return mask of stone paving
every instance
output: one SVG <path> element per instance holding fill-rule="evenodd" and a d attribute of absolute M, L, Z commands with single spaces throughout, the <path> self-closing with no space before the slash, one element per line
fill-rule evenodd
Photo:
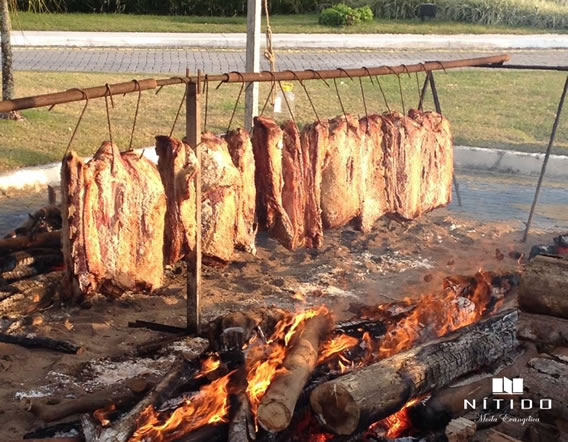
<path fill-rule="evenodd" d="M 14 48 L 14 65 L 16 70 L 47 71 L 159 73 L 183 73 L 187 67 L 194 73 L 200 68 L 203 72 L 220 73 L 245 70 L 245 50 L 239 50 L 136 48 L 39 48 Z M 482 51 L 404 50 L 390 51 L 360 50 L 343 50 L 339 51 L 316 49 L 312 50 L 297 50 L 277 51 L 277 70 L 331 69 L 339 67 L 348 68 L 354 67 L 407 64 L 438 60 L 442 61 L 459 58 L 480 57 L 499 54 L 499 51 Z M 530 65 L 568 65 L 568 50 L 542 49 L 538 50 L 515 50 L 507 51 L 512 57 L 511 63 Z M 262 58 L 261 69 L 268 70 L 269 66 L 266 60 Z"/>

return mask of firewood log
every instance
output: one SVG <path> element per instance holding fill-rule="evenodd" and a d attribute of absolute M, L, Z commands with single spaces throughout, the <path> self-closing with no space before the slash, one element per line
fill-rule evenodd
<path fill-rule="evenodd" d="M 557 360 L 545 358 L 535 358 L 529 361 L 521 376 L 524 380 L 525 393 L 522 398 L 530 398 L 535 402 L 544 399 L 550 399 L 552 403 L 551 409 L 540 411 L 543 413 L 566 420 L 568 420 L 568 397 L 565 383 L 568 378 L 568 363 Z"/>
<path fill-rule="evenodd" d="M 79 354 L 83 351 L 82 347 L 70 342 L 46 337 L 30 335 L 16 335 L 4 333 L 0 333 L 0 342 L 1 342 L 19 345 L 28 348 L 42 348 L 72 354 Z"/>
<path fill-rule="evenodd" d="M 170 393 L 176 389 L 179 384 L 185 381 L 183 374 L 185 370 L 186 366 L 182 357 L 178 357 L 169 371 L 155 387 L 133 408 L 112 426 L 102 429 L 97 428 L 96 437 L 91 440 L 95 442 L 111 441 L 116 442 L 126 442 L 135 430 L 140 413 L 151 405 L 155 405 L 168 397 Z M 84 427 L 86 423 L 89 429 L 89 424 L 88 419 L 82 418 L 82 423 Z M 86 442 L 90 442 L 88 438 Z"/>
<path fill-rule="evenodd" d="M 284 371 L 273 380 L 261 401 L 258 408 L 257 418 L 262 427 L 271 432 L 282 431 L 288 426 L 292 418 L 296 403 L 310 375 L 313 371 L 317 363 L 320 342 L 331 330 L 333 323 L 330 316 L 321 314 L 306 321 L 304 330 L 294 341 L 283 362 Z"/>
<path fill-rule="evenodd" d="M 50 232 L 40 233 L 34 236 L 29 237 L 27 236 L 20 236 L 12 238 L 0 240 L 0 255 L 3 255 L 12 252 L 29 248 L 50 248 L 61 249 L 61 232 L 59 231 Z"/>
<path fill-rule="evenodd" d="M 518 338 L 535 343 L 539 349 L 546 350 L 561 346 L 568 345 L 568 319 L 558 318 L 544 315 L 532 314 L 524 312 L 520 312 L 519 317 L 518 333 L 517 334 Z"/>
<path fill-rule="evenodd" d="M 229 426 L 228 442 L 248 442 L 256 439 L 256 432 L 254 427 L 254 423 L 249 404 L 246 394 L 240 393 L 237 397 L 236 411 Z"/>
<path fill-rule="evenodd" d="M 133 401 L 149 388 L 152 385 L 145 380 L 140 379 L 129 379 L 118 385 L 76 398 L 63 400 L 55 404 L 50 405 L 49 401 L 33 400 L 29 405 L 28 410 L 44 422 L 50 422 L 64 418 L 68 416 L 80 413 L 89 412 L 114 404 L 119 407 Z"/>
<path fill-rule="evenodd" d="M 518 315 L 516 310 L 504 312 L 456 331 L 447 336 L 417 347 L 320 385 L 311 394 L 310 401 L 312 409 L 323 424 L 337 434 L 345 435 L 354 432 L 359 425 L 366 425 L 386 417 L 397 411 L 412 398 L 416 397 L 448 385 L 460 377 L 471 372 L 494 366 L 504 357 L 516 348 L 518 344 L 515 334 Z"/>
<path fill-rule="evenodd" d="M 568 259 L 539 255 L 531 261 L 521 279 L 519 295 L 519 305 L 522 310 L 531 313 L 537 313 L 560 317 L 568 319 L 568 296 L 566 296 L 568 289 Z"/>

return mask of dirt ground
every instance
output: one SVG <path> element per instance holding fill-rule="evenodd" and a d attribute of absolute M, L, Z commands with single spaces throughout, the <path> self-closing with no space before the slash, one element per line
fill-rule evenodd
<path fill-rule="evenodd" d="M 237 252 L 234 261 L 224 267 L 204 267 L 202 309 L 203 323 L 229 311 L 274 305 L 293 310 L 324 303 L 334 309 L 340 319 L 350 316 L 349 303 L 377 304 L 440 289 L 443 277 L 453 274 L 473 274 L 480 269 L 500 272 L 521 270 L 522 266 L 508 252 L 528 253 L 532 244 L 551 243 L 553 232 L 533 232 L 528 244 L 519 243 L 521 224 L 485 223 L 452 215 L 444 208 L 411 223 L 404 224 L 380 219 L 372 233 L 366 235 L 350 228 L 326 231 L 324 247 L 319 251 L 303 249 L 291 253 L 272 240 L 260 235 L 257 241 L 258 249 L 256 257 Z M 78 355 L 68 355 L 40 349 L 32 350 L 9 344 L 0 344 L 0 440 L 20 439 L 25 433 L 44 424 L 25 410 L 25 406 L 41 397 L 73 397 L 112 385 L 122 379 L 141 374 L 159 375 L 167 369 L 177 351 L 198 352 L 203 349 L 203 341 L 195 338 L 168 348 L 160 357 L 134 359 L 127 355 L 135 345 L 159 337 L 159 332 L 128 328 L 128 322 L 140 319 L 181 326 L 185 325 L 185 275 L 182 268 L 168 270 L 165 286 L 154 294 L 127 293 L 116 300 L 98 296 L 79 306 L 40 302 L 40 294 L 46 280 L 60 278 L 60 274 L 47 275 L 21 284 L 23 292 L 0 303 L 0 329 L 21 333 L 33 333 L 71 341 L 84 347 L 84 352 Z"/>

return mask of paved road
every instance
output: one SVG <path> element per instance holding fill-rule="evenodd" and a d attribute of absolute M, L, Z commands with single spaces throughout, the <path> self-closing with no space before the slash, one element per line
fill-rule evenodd
<path fill-rule="evenodd" d="M 232 50 L 166 49 L 146 48 L 140 49 L 122 48 L 15 48 L 14 53 L 15 70 L 51 71 L 102 72 L 171 73 L 184 73 L 187 66 L 193 73 L 199 69 L 205 72 L 218 73 L 233 71 L 243 71 L 245 64 L 245 50 Z M 426 61 L 488 56 L 498 54 L 494 51 L 462 51 L 422 50 L 386 51 L 362 50 L 336 51 L 312 50 L 286 51 L 277 52 L 277 70 L 329 69 L 339 67 L 348 68 L 352 67 L 409 64 Z M 545 50 L 517 50 L 507 51 L 512 57 L 511 63 L 520 64 L 568 65 L 568 50 L 543 49 Z M 261 69 L 269 69 L 267 62 L 263 58 Z"/>

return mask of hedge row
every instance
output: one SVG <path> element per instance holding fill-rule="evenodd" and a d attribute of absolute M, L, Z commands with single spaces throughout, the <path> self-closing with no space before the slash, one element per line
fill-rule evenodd
<path fill-rule="evenodd" d="M 524 26 L 555 29 L 568 29 L 568 6 L 566 0 L 429 0 L 438 5 L 437 17 L 446 20 L 491 25 Z M 426 2 L 423 0 L 374 0 L 372 7 L 376 17 L 392 19 L 409 19 L 418 17 L 419 4 Z"/>
<path fill-rule="evenodd" d="M 48 11 L 74 12 L 93 12 L 173 15 L 226 16 L 246 15 L 247 0 L 43 0 Z M 270 13 L 289 14 L 320 11 L 320 5 L 325 6 L 338 1 L 310 0 L 269 0 Z M 22 10 L 30 10 L 30 4 L 36 3 L 28 0 L 17 0 L 18 8 Z"/>

